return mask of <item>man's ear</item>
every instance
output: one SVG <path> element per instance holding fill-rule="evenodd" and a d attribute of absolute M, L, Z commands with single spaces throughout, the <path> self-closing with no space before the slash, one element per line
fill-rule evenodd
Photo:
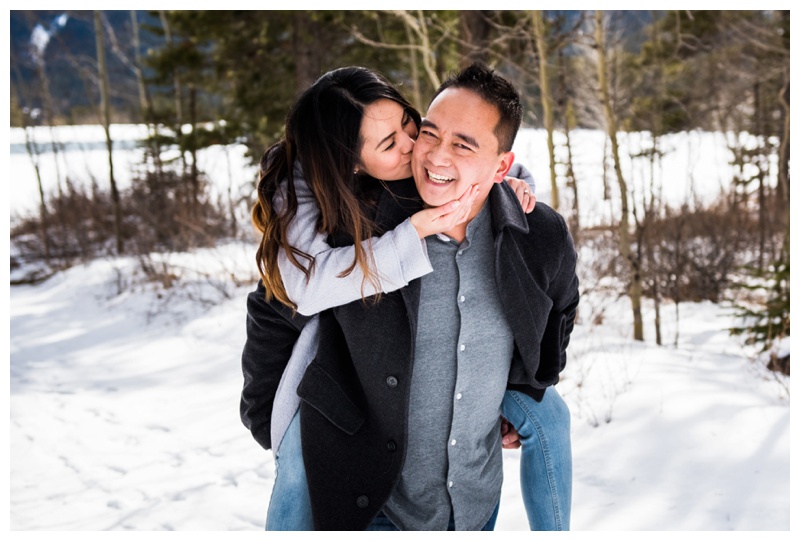
<path fill-rule="evenodd" d="M 510 169 L 514 162 L 515 156 L 513 152 L 509 151 L 510 152 L 503 152 L 498 163 L 498 168 L 494 177 L 493 180 L 494 183 L 498 183 L 502 182 L 507 175 Z"/>

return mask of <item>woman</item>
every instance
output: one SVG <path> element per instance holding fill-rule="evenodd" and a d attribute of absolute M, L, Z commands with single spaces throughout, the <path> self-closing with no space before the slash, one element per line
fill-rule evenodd
<path fill-rule="evenodd" d="M 416 213 L 397 228 L 376 238 L 365 208 L 374 202 L 382 181 L 397 180 L 411 176 L 410 158 L 421 117 L 386 80 L 365 68 L 343 68 L 324 75 L 303 94 L 287 116 L 286 137 L 264 155 L 258 202 L 253 211 L 254 222 L 263 235 L 257 258 L 264 288 L 256 291 L 308 315 L 356 300 L 391 292 L 432 271 L 425 254 L 424 237 L 448 230 L 466 219 L 476 194 L 473 188 L 458 201 Z M 523 450 L 521 474 L 524 499 L 532 529 L 568 529 L 571 472 L 568 409 L 554 390 L 539 404 L 523 393 L 507 392 L 503 404 L 504 414 L 519 431 Z M 275 396 L 268 441 L 254 421 L 260 398 L 248 391 L 247 376 L 243 398 L 243 419 L 262 445 L 276 449 L 276 478 L 268 514 L 267 529 L 313 529 L 300 447 L 297 385 L 316 350 L 316 326 L 313 318 L 300 334 Z M 354 239 L 352 248 L 330 249 L 324 239 L 340 231 Z M 531 210 L 535 201 L 526 184 L 516 180 L 515 189 L 527 212 Z"/>

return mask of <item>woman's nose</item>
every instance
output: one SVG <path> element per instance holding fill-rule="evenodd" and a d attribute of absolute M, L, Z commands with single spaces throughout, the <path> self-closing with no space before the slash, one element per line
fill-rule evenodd
<path fill-rule="evenodd" d="M 414 148 L 415 142 L 413 138 L 406 134 L 403 134 L 401 141 L 401 147 L 403 154 L 407 154 L 412 152 Z"/>

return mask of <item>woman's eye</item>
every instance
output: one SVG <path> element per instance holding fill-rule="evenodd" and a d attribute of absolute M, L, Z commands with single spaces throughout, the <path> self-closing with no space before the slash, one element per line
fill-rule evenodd
<path fill-rule="evenodd" d="M 391 149 L 395 146 L 395 142 L 394 141 L 389 145 L 387 146 L 385 150 L 387 151 Z"/>

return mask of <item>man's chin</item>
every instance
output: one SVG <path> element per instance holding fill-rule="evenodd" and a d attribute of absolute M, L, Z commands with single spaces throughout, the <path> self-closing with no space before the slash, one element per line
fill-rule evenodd
<path fill-rule="evenodd" d="M 418 186 L 418 191 L 422 200 L 426 208 L 437 207 L 443 205 L 454 199 L 449 197 L 448 197 L 443 194 L 432 194 L 424 188 L 420 190 Z"/>

